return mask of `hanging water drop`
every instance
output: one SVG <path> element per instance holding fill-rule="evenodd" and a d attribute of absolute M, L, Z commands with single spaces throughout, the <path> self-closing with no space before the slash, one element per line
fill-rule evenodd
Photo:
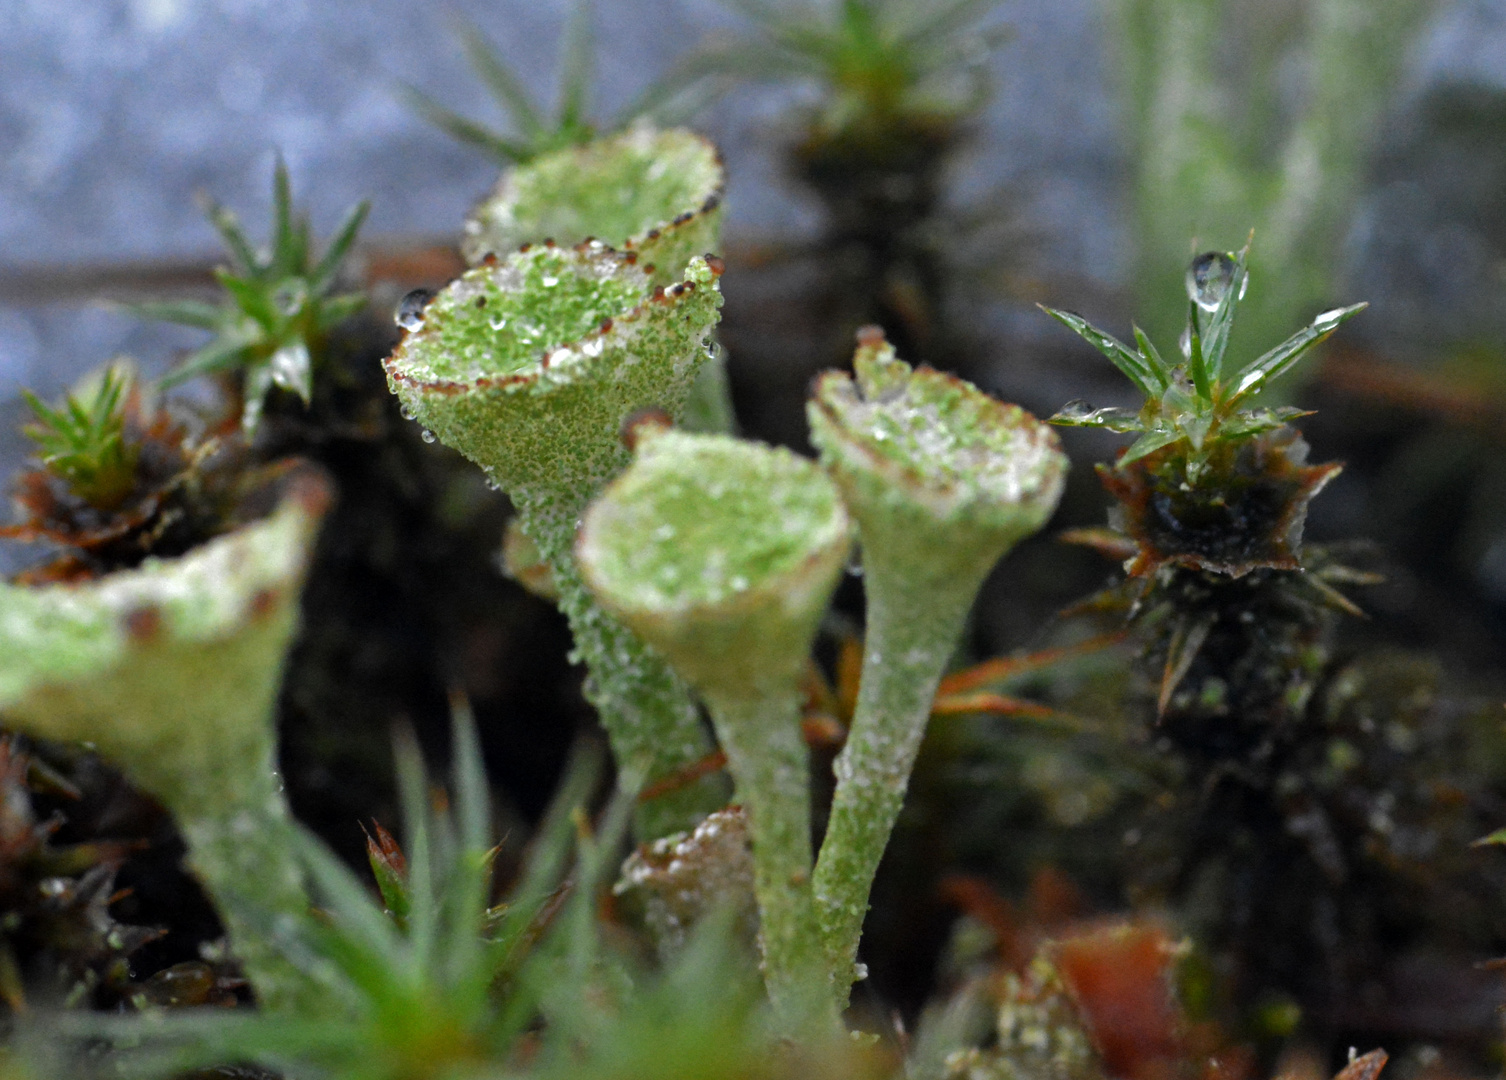
<path fill-rule="evenodd" d="M 417 331 L 422 327 L 424 320 L 424 310 L 436 295 L 431 289 L 413 289 L 401 299 L 396 309 L 395 318 L 397 325 L 406 331 Z"/>
<path fill-rule="evenodd" d="M 1061 419 L 1073 421 L 1081 421 L 1089 419 L 1095 411 L 1094 407 L 1084 400 L 1077 399 L 1068 402 L 1055 414 Z"/>
<path fill-rule="evenodd" d="M 1190 360 L 1191 354 L 1191 327 L 1189 326 L 1184 328 L 1179 338 L 1179 349 L 1184 357 Z"/>
<path fill-rule="evenodd" d="M 1185 283 L 1189 298 L 1205 311 L 1215 311 L 1227 295 L 1235 274 L 1236 264 L 1227 254 L 1219 252 L 1207 252 L 1198 256 L 1191 262 L 1186 273 Z"/>
<path fill-rule="evenodd" d="M 1336 308 L 1322 312 L 1314 318 L 1312 325 L 1315 330 L 1322 332 L 1327 332 L 1336 328 L 1341 322 L 1347 311 L 1347 308 Z"/>
<path fill-rule="evenodd" d="M 432 444 L 436 441 L 436 436 L 431 430 L 425 429 L 421 433 L 421 438 L 425 443 Z"/>
<path fill-rule="evenodd" d="M 399 408 L 400 416 L 406 420 L 412 420 L 414 417 L 412 410 L 405 404 Z"/>

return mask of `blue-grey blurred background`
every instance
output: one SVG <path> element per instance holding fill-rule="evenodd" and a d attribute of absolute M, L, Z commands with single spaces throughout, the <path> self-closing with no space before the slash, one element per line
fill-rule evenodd
<path fill-rule="evenodd" d="M 1015 283 L 975 315 L 1015 359 L 1057 333 L 1028 301 L 1068 302 L 1124 326 L 1146 281 L 1145 260 L 1161 246 L 1178 258 L 1202 221 L 1227 231 L 1253 199 L 1270 222 L 1258 253 L 1304 272 L 1283 310 L 1365 297 L 1373 303 L 1355 337 L 1389 359 L 1425 369 L 1443 353 L 1481 342 L 1500 353 L 1506 322 L 1506 0 L 1005 0 L 984 21 L 1009 26 L 1011 36 L 992 56 L 992 99 L 954 167 L 949 197 L 960 206 L 1006 190 L 1012 217 L 1030 237 L 1027 254 L 1009 261 Z M 396 90 L 409 82 L 459 112 L 503 125 L 495 105 L 463 61 L 456 19 L 473 22 L 530 85 L 551 87 L 566 0 L 458 0 L 426 4 L 380 0 L 0 0 L 0 472 L 23 452 L 15 431 L 22 385 L 50 396 L 85 370 L 121 352 L 158 371 L 198 338 L 190 331 L 140 324 L 104 303 L 174 289 L 215 263 L 219 244 L 194 200 L 203 191 L 238 211 L 253 236 L 264 236 L 274 155 L 281 155 L 320 235 L 356 200 L 371 199 L 368 248 L 452 242 L 468 208 L 494 182 L 498 167 L 417 117 Z M 695 120 L 723 149 L 730 172 L 728 244 L 808 238 L 818 225 L 818 207 L 784 176 L 778 161 L 801 85 L 737 85 Z M 694 46 L 747 25 L 712 0 L 598 0 L 596 101 L 619 106 Z M 1506 542 L 1501 543 L 1500 588 L 1506 598 Z"/>

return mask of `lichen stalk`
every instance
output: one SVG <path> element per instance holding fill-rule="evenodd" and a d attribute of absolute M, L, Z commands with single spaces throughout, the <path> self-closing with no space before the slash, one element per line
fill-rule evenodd
<path fill-rule="evenodd" d="M 408 411 L 446 443 L 476 462 L 515 501 L 524 531 L 548 564 L 582 658 L 590 670 L 587 695 L 597 707 L 619 764 L 641 774 L 649 784 L 674 775 L 708 754 L 711 745 L 688 689 L 658 655 L 610 615 L 599 610 L 581 584 L 571 545 L 587 504 L 630 460 L 620 436 L 624 419 L 643 409 L 661 409 L 673 417 L 682 413 L 720 307 L 717 260 L 692 259 L 683 280 L 669 288 L 653 287 L 637 257 L 585 242 L 572 250 L 546 244 L 477 266 L 433 299 L 386 365 L 390 385 Z M 641 840 L 688 829 L 724 802 L 723 779 L 713 776 L 640 805 L 636 824 Z"/>
<path fill-rule="evenodd" d="M 854 379 L 833 371 L 819 381 L 808 410 L 813 438 L 859 527 L 868 605 L 864 662 L 856 707 L 844 749 L 835 761 L 836 786 L 829 824 L 813 878 L 816 903 L 838 1003 L 844 1006 L 856 972 L 856 953 L 873 880 L 902 805 L 938 682 L 961 634 L 974 597 L 990 570 L 1016 542 L 1043 526 L 1059 499 L 1066 462 L 1050 429 L 1019 408 L 995 401 L 962 380 L 925 368 L 915 371 L 897 358 L 879 330 L 860 332 Z"/>
<path fill-rule="evenodd" d="M 707 702 L 749 821 L 764 958 L 765 982 L 779 1022 L 790 1035 L 836 1030 L 837 1014 L 813 902 L 808 761 L 801 730 L 799 685 L 815 632 L 850 547 L 850 522 L 833 483 L 812 463 L 789 452 L 721 436 L 685 434 L 641 424 L 634 463 L 590 507 L 577 542 L 578 561 L 592 593 L 667 657 Z"/>
<path fill-rule="evenodd" d="M 757 901 L 766 986 L 774 1008 L 786 1030 L 822 1034 L 835 1028 L 837 1016 L 828 988 L 830 981 L 813 897 L 809 755 L 801 733 L 799 695 L 791 692 L 750 697 L 706 694 L 717 735 L 736 781 L 737 798 L 747 813 L 754 858 L 754 888 Z"/>
<path fill-rule="evenodd" d="M 930 580 L 918 585 L 903 567 L 881 567 L 865 555 L 867 622 L 860 689 L 846 743 L 834 764 L 836 786 L 827 829 L 814 877 L 814 894 L 835 995 L 843 1006 L 857 974 L 856 958 L 872 884 L 900 811 L 926 727 L 937 685 L 961 635 L 980 580 L 948 583 L 938 590 Z"/>

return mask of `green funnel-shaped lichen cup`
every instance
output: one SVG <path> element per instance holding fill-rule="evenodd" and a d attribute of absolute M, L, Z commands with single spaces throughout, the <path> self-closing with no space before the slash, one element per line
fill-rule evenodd
<path fill-rule="evenodd" d="M 653 784 L 703 759 L 710 746 L 689 692 L 662 660 L 593 603 L 579 580 L 571 545 L 588 501 L 630 460 L 620 434 L 625 419 L 648 408 L 681 415 L 720 309 L 719 262 L 699 257 L 690 261 L 684 280 L 666 288 L 652 286 L 637 256 L 587 242 L 570 249 L 541 244 L 474 268 L 435 297 L 386 364 L 389 383 L 409 414 L 483 468 L 512 499 L 527 533 L 548 565 L 580 654 L 591 670 L 588 693 L 600 712 L 620 764 Z M 638 825 L 646 840 L 687 828 L 721 803 L 718 780 L 710 777 L 641 806 Z"/>
<path fill-rule="evenodd" d="M 724 171 L 714 145 L 685 129 L 660 130 L 641 122 L 625 132 L 547 154 L 506 171 L 494 191 L 476 209 L 467 222 L 463 248 L 469 263 L 478 264 L 489 254 L 502 258 L 521 246 L 550 240 L 568 246 L 591 239 L 637 254 L 653 285 L 669 286 L 681 280 L 693 256 L 720 251 Z M 724 363 L 718 350 L 702 369 L 688 401 L 684 424 L 697 430 L 730 431 L 734 424 Z"/>
<path fill-rule="evenodd" d="M 789 1031 L 835 1024 L 836 1014 L 810 890 L 811 863 L 808 755 L 801 736 L 799 685 L 814 635 L 851 546 L 850 521 L 833 485 L 815 464 L 786 451 L 727 437 L 639 428 L 636 460 L 587 511 L 576 549 L 584 577 L 599 600 L 663 654 L 705 697 L 750 823 L 767 987 L 776 1011 Z"/>
<path fill-rule="evenodd" d="M 312 988 L 307 977 L 290 966 L 266 935 L 277 914 L 301 919 L 308 903 L 288 838 L 291 823 L 276 771 L 275 703 L 285 654 L 297 624 L 301 586 L 317 530 L 330 496 L 328 482 L 312 468 L 298 467 L 282 478 L 281 500 L 270 515 L 175 558 L 151 561 L 86 583 L 29 587 L 0 584 L 0 723 L 39 738 L 90 744 L 173 812 L 188 844 L 188 862 L 210 890 L 262 1002 L 271 1007 L 294 1005 Z"/>
<path fill-rule="evenodd" d="M 813 439 L 859 526 L 867 607 L 864 667 L 853 725 L 835 768 L 838 786 L 815 878 L 816 899 L 833 967 L 845 996 L 874 874 L 898 815 L 936 688 L 983 578 L 1017 541 L 1043 527 L 1060 497 L 1067 464 L 1054 431 L 1017 406 L 996 401 L 963 380 L 929 369 L 914 370 L 897 358 L 879 330 L 863 331 L 855 359 L 856 380 L 836 371 L 821 376 L 808 409 Z"/>
<path fill-rule="evenodd" d="M 650 276 L 654 284 L 669 285 L 681 279 L 692 256 L 718 250 L 724 171 L 714 145 L 685 129 L 660 130 L 641 122 L 622 133 L 544 155 L 506 171 L 494 191 L 476 207 L 465 227 L 462 252 L 473 266 L 490 254 L 505 256 L 524 244 L 551 239 L 566 247 L 592 238 L 639 254 L 642 264 L 655 266 Z"/>

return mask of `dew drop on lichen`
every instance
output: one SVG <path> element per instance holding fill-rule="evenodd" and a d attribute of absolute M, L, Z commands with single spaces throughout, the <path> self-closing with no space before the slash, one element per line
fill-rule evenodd
<path fill-rule="evenodd" d="M 430 289 L 414 289 L 403 297 L 396 308 L 395 319 L 398 326 L 405 330 L 416 331 L 422 327 L 424 320 L 424 310 L 436 294 Z"/>
<path fill-rule="evenodd" d="M 399 412 L 401 417 L 406 420 L 411 420 L 415 417 L 412 411 L 406 404 L 400 407 Z"/>
<path fill-rule="evenodd" d="M 422 440 L 426 443 L 433 444 L 436 440 L 436 435 L 431 431 L 427 429 L 422 431 L 421 436 Z"/>

